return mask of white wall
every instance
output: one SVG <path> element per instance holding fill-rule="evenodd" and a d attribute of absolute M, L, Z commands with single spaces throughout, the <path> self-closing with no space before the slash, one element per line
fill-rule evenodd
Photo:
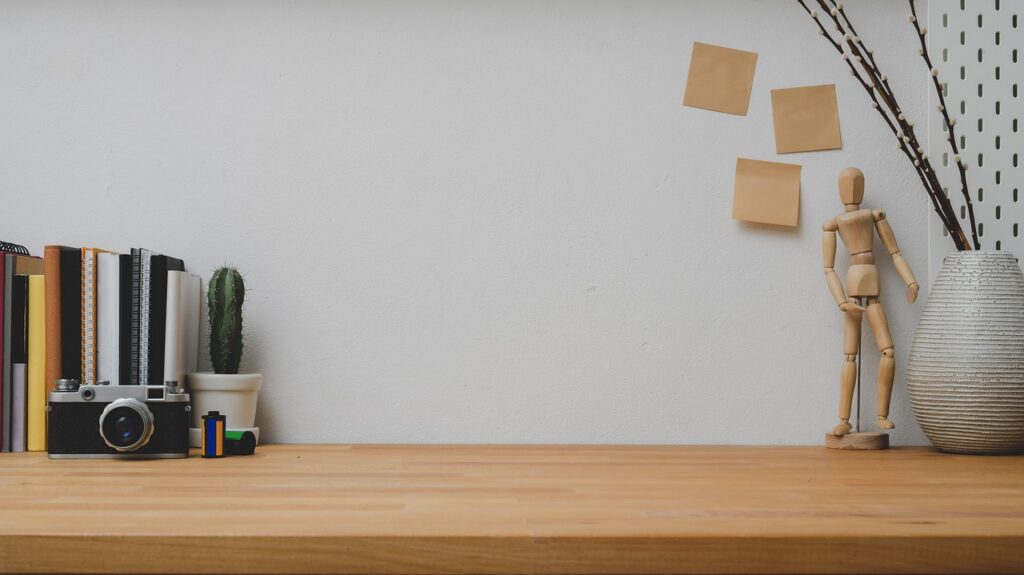
<path fill-rule="evenodd" d="M 821 266 L 821 222 L 841 210 L 835 179 L 842 167 L 855 164 L 867 173 L 869 207 L 884 207 L 920 279 L 927 278 L 926 196 L 866 98 L 795 1 L 767 2 L 338 2 L 258 3 L 0 2 L 0 237 L 40 251 L 44 243 L 150 248 L 182 257 L 203 276 L 226 261 L 244 270 L 248 284 L 246 369 L 265 373 L 259 418 L 268 440 L 292 442 L 573 442 L 818 443 L 835 421 L 843 321 L 825 287 Z M 841 151 L 775 156 L 769 89 L 832 82 L 838 85 L 844 147 Z M 739 224 L 729 218 L 736 156 L 803 163 L 801 226 L 796 230 Z M 680 106 L 694 40 L 758 51 L 760 55 L 749 115 L 734 117 Z M 907 110 L 923 114 L 927 89 L 903 3 L 876 1 L 849 7 L 863 36 L 874 46 Z M 883 257 L 884 288 L 899 361 L 905 361 L 921 304 L 908 307 L 891 263 Z M 923 443 L 906 398 L 901 366 L 894 402 L 895 442 Z M 864 405 L 871 421 L 877 353 L 868 335 Z"/>

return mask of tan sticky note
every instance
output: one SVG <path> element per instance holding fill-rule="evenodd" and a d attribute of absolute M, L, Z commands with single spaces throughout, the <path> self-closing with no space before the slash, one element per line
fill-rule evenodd
<path fill-rule="evenodd" d="M 739 220 L 795 227 L 798 222 L 799 213 L 801 165 L 737 158 L 732 217 Z"/>
<path fill-rule="evenodd" d="M 842 145 L 836 95 L 835 84 L 771 90 L 771 95 L 777 154 L 821 150 L 840 149 Z"/>
<path fill-rule="evenodd" d="M 757 53 L 694 42 L 683 102 L 684 106 L 694 107 L 737 115 L 746 115 L 748 108 L 757 59 Z"/>

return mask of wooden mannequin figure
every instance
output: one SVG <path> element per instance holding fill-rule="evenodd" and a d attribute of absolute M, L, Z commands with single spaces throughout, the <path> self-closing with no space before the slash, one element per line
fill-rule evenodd
<path fill-rule="evenodd" d="M 852 436 L 842 440 L 853 430 L 850 421 L 852 403 L 857 376 L 857 356 L 859 352 L 862 315 L 866 312 L 881 356 L 878 375 L 876 409 L 878 427 L 886 431 L 896 426 L 888 418 L 895 371 L 895 357 L 893 344 L 884 309 L 879 299 L 879 281 L 872 251 L 875 230 L 892 258 L 896 269 L 908 287 L 907 299 L 911 304 L 916 300 L 919 286 L 909 265 L 902 255 L 884 212 L 860 208 L 864 192 L 864 174 L 856 168 L 847 168 L 839 175 L 839 190 L 841 199 L 845 206 L 845 212 L 825 222 L 823 241 L 824 272 L 828 288 L 845 317 L 844 360 L 840 376 L 839 424 L 826 437 L 826 446 L 853 449 L 862 448 L 884 448 L 888 443 L 886 434 L 862 434 L 871 437 L 870 441 L 856 442 Z M 834 268 L 837 248 L 836 231 L 850 254 L 850 264 L 846 277 L 846 288 Z"/>

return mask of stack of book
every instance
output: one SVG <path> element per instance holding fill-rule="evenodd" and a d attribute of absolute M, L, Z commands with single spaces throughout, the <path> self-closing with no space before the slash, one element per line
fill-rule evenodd
<path fill-rule="evenodd" d="M 95 248 L 76 248 L 54 245 L 45 246 L 43 258 L 31 256 L 23 247 L 0 242 L 0 256 L 4 264 L 0 282 L 3 304 L 0 308 L 2 369 L 0 376 L 0 450 L 5 451 L 46 451 L 46 398 L 58 379 L 76 379 L 84 385 L 163 385 L 167 380 L 184 384 L 186 373 L 197 370 L 201 288 L 199 277 L 186 271 L 183 260 L 136 247 L 123 254 Z"/>

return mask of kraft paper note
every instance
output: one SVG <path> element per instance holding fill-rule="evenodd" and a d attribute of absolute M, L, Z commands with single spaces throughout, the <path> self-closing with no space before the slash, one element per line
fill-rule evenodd
<path fill-rule="evenodd" d="M 693 46 L 683 105 L 693 107 L 743 116 L 747 114 L 757 58 L 756 53 L 695 42 Z"/>
<path fill-rule="evenodd" d="M 737 158 L 732 219 L 794 227 L 798 226 L 801 165 Z"/>
<path fill-rule="evenodd" d="M 835 84 L 771 90 L 771 94 L 777 153 L 785 153 L 837 149 L 842 148 Z"/>

